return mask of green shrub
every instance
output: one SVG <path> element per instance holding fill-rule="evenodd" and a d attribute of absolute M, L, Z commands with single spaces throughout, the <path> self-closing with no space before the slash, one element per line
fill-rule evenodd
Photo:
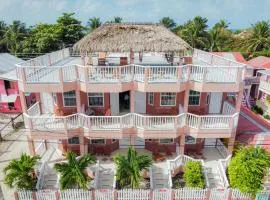
<path fill-rule="evenodd" d="M 267 114 L 263 116 L 265 117 L 264 118 L 268 120 L 270 120 L 270 115 L 268 114 Z"/>
<path fill-rule="evenodd" d="M 233 158 L 229 164 L 228 168 L 228 172 L 230 184 L 232 188 L 238 188 L 241 192 L 246 193 L 250 193 L 254 195 L 262 189 L 262 184 L 264 176 L 267 170 L 270 166 L 270 157 L 269 153 L 262 148 L 258 147 L 246 147 L 238 150 Z"/>
<path fill-rule="evenodd" d="M 262 115 L 263 115 L 264 112 L 262 108 L 256 105 L 254 105 L 251 110 L 255 113 Z"/>
<path fill-rule="evenodd" d="M 188 161 L 185 166 L 184 169 L 184 180 L 185 182 L 187 187 L 203 188 L 205 187 L 205 183 L 203 174 L 203 170 L 200 162 L 194 161 Z"/>

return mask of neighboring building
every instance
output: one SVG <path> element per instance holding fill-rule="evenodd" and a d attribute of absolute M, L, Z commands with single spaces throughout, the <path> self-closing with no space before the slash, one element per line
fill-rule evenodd
<path fill-rule="evenodd" d="M 235 138 L 244 85 L 245 64 L 192 48 L 185 42 L 163 26 L 148 24 L 108 24 L 97 29 L 75 44 L 73 49 L 80 53 L 80 57 L 76 57 L 70 49 L 65 49 L 33 59 L 18 65 L 19 86 L 25 122 L 29 132 L 28 141 L 31 154 L 36 154 L 35 140 L 45 140 L 46 146 L 56 144 L 56 147 L 64 152 L 70 149 L 81 154 L 89 152 L 105 154 L 109 154 L 115 150 L 133 145 L 137 148 L 144 148 L 154 152 L 161 151 L 169 153 L 174 152 L 180 153 L 191 152 L 202 153 L 204 146 L 214 145 L 218 143 L 209 143 L 208 138 L 229 138 L 228 154 L 231 154 Z M 29 92 L 36 93 L 37 103 L 27 110 L 24 95 Z"/>
<path fill-rule="evenodd" d="M 18 86 L 17 79 L 16 67 L 15 64 L 22 62 L 24 61 L 10 54 L 6 53 L 0 53 L 0 112 L 3 113 L 17 113 L 22 112 Z M 30 105 L 31 103 L 34 99 L 33 95 L 29 94 L 26 93 L 26 97 L 27 105 Z"/>
<path fill-rule="evenodd" d="M 264 110 L 264 115 L 269 115 L 270 117 L 270 69 L 266 69 L 268 70 L 263 70 L 258 72 L 262 74 L 262 75 L 260 79 L 259 91 L 258 100 L 257 99 L 256 104 Z"/>

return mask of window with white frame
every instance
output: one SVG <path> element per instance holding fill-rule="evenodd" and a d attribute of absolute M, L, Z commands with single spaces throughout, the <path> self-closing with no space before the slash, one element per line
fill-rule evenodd
<path fill-rule="evenodd" d="M 191 136 L 186 136 L 185 139 L 185 144 L 196 144 L 196 138 L 195 138 Z"/>
<path fill-rule="evenodd" d="M 148 103 L 149 105 L 153 105 L 153 104 L 154 98 L 153 100 L 154 96 L 154 94 L 155 93 L 151 92 L 149 93 L 148 94 Z"/>
<path fill-rule="evenodd" d="M 160 96 L 160 105 L 163 106 L 175 106 L 176 104 L 176 93 L 172 93 L 168 92 L 169 93 L 161 93 Z"/>
<path fill-rule="evenodd" d="M 163 138 L 165 139 L 160 139 L 159 142 L 161 144 L 171 144 L 175 141 L 174 140 L 173 138 Z"/>
<path fill-rule="evenodd" d="M 91 139 L 91 144 L 105 144 L 105 139 Z"/>
<path fill-rule="evenodd" d="M 200 105 L 200 92 L 195 91 L 191 90 L 189 93 L 189 105 Z"/>
<path fill-rule="evenodd" d="M 76 105 L 76 95 L 75 91 L 67 91 L 69 92 L 64 92 L 63 95 L 64 106 L 69 107 L 77 106 Z"/>
<path fill-rule="evenodd" d="M 104 93 L 88 93 L 88 102 L 89 106 L 94 107 L 103 107 L 104 105 Z"/>

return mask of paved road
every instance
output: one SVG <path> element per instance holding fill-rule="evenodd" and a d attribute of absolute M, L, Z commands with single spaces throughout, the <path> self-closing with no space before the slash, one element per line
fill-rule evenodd
<path fill-rule="evenodd" d="M 3 172 L 3 168 L 7 165 L 10 160 L 17 158 L 19 158 L 22 153 L 29 153 L 28 150 L 28 146 L 26 134 L 25 129 L 19 129 L 21 130 L 15 132 L 11 131 L 9 133 L 5 133 L 4 141 L 0 143 L 0 184 L 4 198 L 6 200 L 10 200 L 14 199 L 14 196 L 13 196 L 15 189 L 11 189 L 6 186 L 3 182 L 4 176 Z M 1 200 L 1 196 L 0 195 L 0 200 Z"/>

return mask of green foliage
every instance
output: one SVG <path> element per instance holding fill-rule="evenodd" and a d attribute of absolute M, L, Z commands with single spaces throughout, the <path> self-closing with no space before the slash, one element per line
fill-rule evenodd
<path fill-rule="evenodd" d="M 91 18 L 90 18 L 87 23 L 87 27 L 89 32 L 91 32 L 102 25 L 102 23 L 100 19 L 101 18 L 95 17 Z"/>
<path fill-rule="evenodd" d="M 184 180 L 186 184 L 187 187 L 202 188 L 206 187 L 205 186 L 205 182 L 204 179 L 202 166 L 200 162 L 196 161 L 188 161 L 185 166 L 184 169 Z"/>
<path fill-rule="evenodd" d="M 176 27 L 176 23 L 175 22 L 172 18 L 168 17 L 164 17 L 158 22 L 161 24 L 162 24 L 169 29 L 171 29 L 171 30 L 175 28 Z"/>
<path fill-rule="evenodd" d="M 245 147 L 247 148 L 242 148 L 238 151 L 237 151 L 235 155 L 232 159 L 229 165 L 228 169 L 229 179 L 231 187 L 238 188 L 241 192 L 246 193 L 250 193 L 254 195 L 262 189 L 262 183 L 265 173 L 269 169 L 270 165 L 270 155 L 263 148 L 257 147 Z"/>
<path fill-rule="evenodd" d="M 60 163 L 56 163 L 54 167 L 55 170 L 60 173 L 60 188 L 63 189 L 69 189 L 76 188 L 87 189 L 87 184 L 89 180 L 89 178 L 84 172 L 88 165 L 93 164 L 97 161 L 96 160 L 92 155 L 88 154 L 81 156 L 78 158 L 76 158 L 76 154 L 74 152 L 68 151 L 66 155 L 67 161 L 68 162 Z"/>
<path fill-rule="evenodd" d="M 265 117 L 264 118 L 268 120 L 270 120 L 270 115 L 268 114 L 267 114 L 263 116 Z"/>
<path fill-rule="evenodd" d="M 5 175 L 4 182 L 6 184 L 11 188 L 16 187 L 17 189 L 21 189 L 30 190 L 35 189 L 35 187 L 37 179 L 35 175 L 34 168 L 40 158 L 39 156 L 30 156 L 26 154 L 22 154 L 20 158 L 11 160 L 7 166 L 3 170 Z"/>
<path fill-rule="evenodd" d="M 121 187 L 130 186 L 133 188 L 138 188 L 140 183 L 141 177 L 141 172 L 142 170 L 146 170 L 148 168 L 152 165 L 152 158 L 147 155 L 138 155 L 136 151 L 133 147 L 129 147 L 127 154 L 127 156 L 122 155 L 118 155 L 114 157 L 114 161 L 116 166 L 116 179 L 119 183 Z"/>
<path fill-rule="evenodd" d="M 251 110 L 255 113 L 262 115 L 264 114 L 264 112 L 262 108 L 256 105 L 254 105 Z"/>

